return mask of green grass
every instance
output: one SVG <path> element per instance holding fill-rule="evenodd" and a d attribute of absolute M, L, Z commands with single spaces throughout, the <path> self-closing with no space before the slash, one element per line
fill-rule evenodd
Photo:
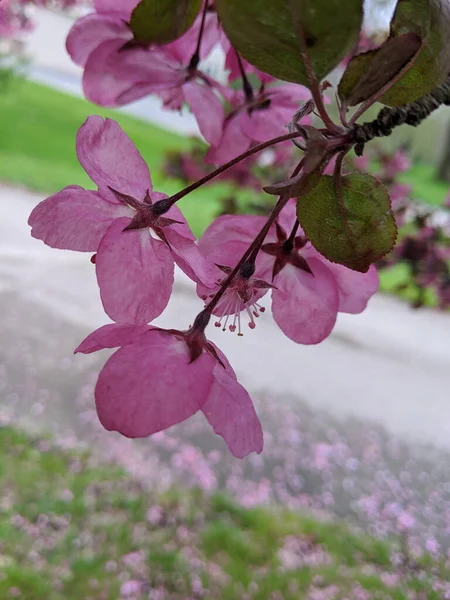
<path fill-rule="evenodd" d="M 319 521 L 311 517 L 279 508 L 242 508 L 220 493 L 207 498 L 200 490 L 171 489 L 163 493 L 149 493 L 137 482 L 113 465 L 97 465 L 89 455 L 58 450 L 44 440 L 33 439 L 11 427 L 0 428 L 0 598 L 18 597 L 25 600 L 118 600 L 123 580 L 132 579 L 165 590 L 164 598 L 179 600 L 194 596 L 192 586 L 202 582 L 205 598 L 241 599 L 250 589 L 253 600 L 270 600 L 276 591 L 280 599 L 305 600 L 313 589 L 337 586 L 337 599 L 351 598 L 357 584 L 370 592 L 374 600 L 383 591 L 388 599 L 406 600 L 409 589 L 421 590 L 432 600 L 439 599 L 432 591 L 431 572 L 443 567 L 427 556 L 426 569 L 417 568 L 394 588 L 386 588 L 380 574 L 396 571 L 390 560 L 394 546 L 353 532 L 339 522 Z M 298 542 L 311 551 L 321 553 L 322 559 L 309 564 L 301 561 L 302 552 L 294 550 Z M 161 519 L 158 523 L 150 522 L 146 516 L 155 504 L 159 507 Z M 290 567 L 281 553 L 289 548 L 295 562 Z M 443 580 L 450 575 L 441 570 Z M 148 597 L 143 593 L 132 598 Z"/>
<path fill-rule="evenodd" d="M 29 81 L 16 79 L 4 93 L 0 93 L 0 180 L 21 185 L 46 195 L 55 192 L 68 185 L 77 184 L 86 187 L 94 187 L 78 162 L 75 151 L 75 139 L 77 131 L 90 113 L 116 119 L 133 141 L 150 167 L 155 190 L 173 194 L 184 187 L 183 183 L 165 177 L 161 169 L 166 153 L 170 151 L 187 149 L 190 143 L 188 139 L 115 111 L 101 108 L 86 101 Z M 179 203 L 195 233 L 200 234 L 211 221 L 221 207 L 219 196 L 223 196 L 231 188 L 222 183 L 195 192 Z"/>
<path fill-rule="evenodd" d="M 442 204 L 450 191 L 450 184 L 436 179 L 436 169 L 433 165 L 425 164 L 415 164 L 406 172 L 399 177 L 399 181 L 412 186 L 412 197 L 417 200 L 433 206 L 438 206 Z"/>

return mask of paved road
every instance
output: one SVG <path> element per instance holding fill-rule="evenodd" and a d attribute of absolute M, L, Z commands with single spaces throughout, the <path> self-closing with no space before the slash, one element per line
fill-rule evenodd
<path fill-rule="evenodd" d="M 283 336 L 267 313 L 259 320 L 258 327 L 241 338 L 212 329 L 211 336 L 228 355 L 241 380 L 255 396 L 262 392 L 282 398 L 300 399 L 336 415 L 365 417 L 384 425 L 390 430 L 402 436 L 450 447 L 450 315 L 426 310 L 416 312 L 394 299 L 379 295 L 373 299 L 365 313 L 359 316 L 342 315 L 333 335 L 317 347 L 296 346 Z M 92 265 L 84 254 L 52 250 L 29 236 L 26 222 L 29 213 L 40 197 L 24 190 L 0 187 L 0 301 L 3 317 L 2 354 L 7 358 L 16 353 L 14 367 L 20 373 L 20 361 L 32 360 L 28 354 L 37 357 L 40 376 L 48 379 L 46 389 L 56 385 L 60 414 L 72 413 L 77 374 L 88 365 L 101 364 L 101 358 L 71 357 L 71 350 L 88 331 L 107 322 L 100 304 Z M 201 305 L 189 282 L 180 273 L 171 303 L 159 321 L 161 325 L 183 328 L 190 324 Z M 70 392 L 64 389 L 66 378 L 72 382 Z M 20 343 L 28 348 L 24 355 L 20 355 Z M 66 365 L 61 379 L 61 364 Z M 27 418 L 27 409 L 23 408 L 23 417 Z M 20 339 L 19 348 L 14 342 Z"/>

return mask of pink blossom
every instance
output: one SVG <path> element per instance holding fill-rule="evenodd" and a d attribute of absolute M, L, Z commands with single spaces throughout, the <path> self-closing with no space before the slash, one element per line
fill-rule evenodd
<path fill-rule="evenodd" d="M 404 150 L 398 150 L 391 155 L 387 155 L 382 157 L 383 179 L 394 179 L 398 174 L 403 172 L 407 170 L 411 167 L 411 163 L 410 159 L 408 155 Z"/>
<path fill-rule="evenodd" d="M 223 164 L 249 149 L 252 143 L 262 142 L 287 132 L 286 126 L 302 102 L 310 98 L 310 93 L 306 88 L 294 84 L 272 85 L 266 86 L 263 81 L 258 91 L 238 91 L 229 99 L 232 107 L 224 122 L 222 135 L 218 143 L 213 143 L 207 155 L 207 161 L 216 164 Z M 309 122 L 308 116 L 302 122 Z"/>
<path fill-rule="evenodd" d="M 87 15 L 77 20 L 70 30 L 66 42 L 67 51 L 75 63 L 84 68 L 83 79 L 83 87 L 86 97 L 93 102 L 107 106 L 117 105 L 117 98 L 123 95 L 128 95 L 130 101 L 139 97 L 133 89 L 136 82 L 129 77 L 130 71 L 129 55 L 130 49 L 134 48 L 133 35 L 128 23 L 133 9 L 138 4 L 138 0 L 97 0 L 94 4 L 96 12 Z M 160 79 L 164 81 L 164 70 L 160 70 L 159 77 L 154 79 L 152 91 L 156 90 Z"/>
<path fill-rule="evenodd" d="M 219 318 L 215 323 L 215 327 L 221 327 L 225 332 L 230 321 L 229 328 L 232 332 L 237 331 L 238 335 L 242 335 L 240 312 L 245 311 L 248 318 L 248 326 L 252 329 L 256 327 L 255 318 L 259 317 L 261 313 L 265 312 L 265 308 L 258 303 L 258 300 L 273 286 L 265 281 L 244 273 L 236 276 L 227 287 L 221 299 L 213 311 Z M 232 270 L 229 266 L 222 265 L 218 265 L 217 269 L 218 277 L 215 288 L 211 291 L 205 286 L 201 284 L 197 285 L 197 294 L 204 299 L 205 303 L 212 299 L 224 280 L 228 277 Z M 230 320 L 231 314 L 234 317 Z"/>
<path fill-rule="evenodd" d="M 168 331 L 146 326 L 132 326 L 111 324 L 94 331 L 81 343 L 76 352 L 91 353 L 100 349 L 120 347 L 109 359 L 100 373 L 95 390 L 96 409 L 101 423 L 108 430 L 117 431 L 127 437 L 134 438 L 145 437 L 181 422 L 201 410 L 215 432 L 223 438 L 234 456 L 243 457 L 252 451 L 261 452 L 263 444 L 262 429 L 249 395 L 237 381 L 235 373 L 224 356 L 212 343 L 207 341 L 202 330 L 198 332 L 195 327 L 186 332 L 172 330 Z"/>
<path fill-rule="evenodd" d="M 142 582 L 138 580 L 128 580 L 121 585 L 120 592 L 122 598 L 134 597 L 142 592 L 143 588 Z"/>
<path fill-rule="evenodd" d="M 286 335 L 295 342 L 305 344 L 317 344 L 332 332 L 338 312 L 359 313 L 365 309 L 368 301 L 378 288 L 378 276 L 375 268 L 371 267 L 367 273 L 361 274 L 328 261 L 317 252 L 299 229 L 293 240 L 287 240 L 296 220 L 294 201 L 290 201 L 267 236 L 256 262 L 255 278 L 273 283 L 272 296 L 272 311 L 275 321 Z M 200 249 L 216 264 L 234 266 L 246 250 L 264 223 L 264 218 L 249 215 L 237 216 L 225 215 L 215 220 L 209 227 L 199 242 Z M 229 307 L 222 314 L 235 314 L 248 307 L 243 303 L 234 305 L 230 301 Z M 250 287 L 253 292 L 252 300 L 256 300 L 254 285 Z"/>
<path fill-rule="evenodd" d="M 222 103 L 218 94 L 222 87 L 197 68 L 199 60 L 207 56 L 219 40 L 217 17 L 210 13 L 206 17 L 199 54 L 196 50 L 201 21 L 200 17 L 187 33 L 177 40 L 163 46 L 146 46 L 135 43 L 127 22 L 133 6 L 127 6 L 129 12 L 119 3 L 118 10 L 112 12 L 100 10 L 79 20 L 73 27 L 67 39 L 67 49 L 73 60 L 84 67 L 83 86 L 86 97 L 95 103 L 105 106 L 119 106 L 136 100 L 152 93 L 159 93 L 166 108 L 180 111 L 185 103 L 189 105 L 198 122 L 200 130 L 207 141 L 217 144 L 221 136 L 223 117 Z"/>
<path fill-rule="evenodd" d="M 426 550 L 431 554 L 437 555 L 439 553 L 440 549 L 440 545 L 438 541 L 433 537 L 431 537 L 426 540 L 425 545 Z"/>
<path fill-rule="evenodd" d="M 77 152 L 80 163 L 97 186 L 98 191 L 86 190 L 78 186 L 69 186 L 40 203 L 30 214 L 31 235 L 53 247 L 96 253 L 95 262 L 97 278 L 104 307 L 111 319 L 121 323 L 145 324 L 161 314 L 169 301 L 173 283 L 175 262 L 193 280 L 208 283 L 213 275 L 213 268 L 198 250 L 194 237 L 179 209 L 173 206 L 163 217 L 154 210 L 155 202 L 167 196 L 153 190 L 148 167 L 132 142 L 115 121 L 91 115 L 80 129 L 77 136 Z"/>
<path fill-rule="evenodd" d="M 413 515 L 406 511 L 402 511 L 397 519 L 397 525 L 400 531 L 407 532 L 414 528 L 416 521 Z"/>
<path fill-rule="evenodd" d="M 241 91 L 235 93 L 231 100 L 232 110 L 225 119 L 223 133 L 218 147 L 210 149 L 207 158 L 209 162 L 218 163 L 226 162 L 249 148 L 252 143 L 258 143 L 285 133 L 287 125 L 302 102 L 309 98 L 309 92 L 303 87 L 292 84 L 266 86 L 263 82 L 258 92 L 247 96 Z M 305 123 L 309 122 L 309 116 L 301 121 Z"/>

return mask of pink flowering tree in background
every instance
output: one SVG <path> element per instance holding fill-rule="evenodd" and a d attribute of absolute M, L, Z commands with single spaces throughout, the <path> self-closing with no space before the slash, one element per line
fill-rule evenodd
<path fill-rule="evenodd" d="M 266 309 L 259 301 L 270 294 L 272 318 L 286 336 L 298 344 L 318 344 L 331 334 L 339 312 L 361 313 L 379 286 L 375 264 L 392 251 L 398 234 L 387 186 L 374 176 L 349 168 L 349 156 L 363 157 L 366 144 L 403 124 L 416 126 L 441 104 L 450 103 L 450 46 L 447 35 L 450 7 L 448 0 L 402 0 L 397 7 L 389 31 L 365 52 L 357 53 L 362 34 L 363 0 L 246 0 L 94 0 L 94 11 L 75 22 L 67 38 L 67 49 L 75 63 L 83 67 L 83 89 L 88 99 L 103 106 L 120 106 L 151 94 L 159 97 L 167 110 L 190 109 L 209 148 L 201 165 L 192 160 L 189 167 L 197 179 L 171 197 L 153 189 L 150 171 L 136 147 L 115 121 L 91 115 L 77 133 L 76 148 L 80 163 L 92 181 L 92 190 L 70 185 L 35 207 L 29 219 L 32 235 L 53 247 L 90 253 L 105 311 L 113 322 L 91 333 L 76 350 L 86 354 L 105 348 L 117 349 L 101 371 L 95 391 L 97 413 L 103 426 L 131 438 L 149 436 L 201 412 L 237 458 L 263 449 L 263 434 L 253 403 L 221 350 L 206 337 L 208 324 L 242 335 L 244 329 L 252 330 Z M 264 190 L 269 200 L 267 214 L 220 215 L 197 242 L 176 203 L 195 189 L 229 175 L 238 184 Z M 175 264 L 191 279 L 206 306 L 183 330 L 162 329 L 150 323 L 163 312 L 171 297 Z M 220 81 L 210 76 L 207 60 L 213 52 L 222 56 L 226 74 Z M 378 101 L 385 105 L 375 120 L 361 124 L 361 116 Z M 335 67 L 347 65 L 337 90 L 325 79 Z M 327 108 L 336 97 L 337 110 Z"/>
<path fill-rule="evenodd" d="M 82 5 L 88 6 L 91 4 L 90 0 L 1 0 L 0 5 L 0 41 L 2 38 L 9 39 L 32 30 L 34 24 L 31 9 L 35 6 L 53 8 L 60 10 L 70 10 L 77 6 Z"/>

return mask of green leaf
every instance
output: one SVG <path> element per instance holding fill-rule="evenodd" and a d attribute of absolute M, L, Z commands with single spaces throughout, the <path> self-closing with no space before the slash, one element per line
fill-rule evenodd
<path fill-rule="evenodd" d="M 300 48 L 305 47 L 316 78 L 320 80 L 330 72 L 356 44 L 361 29 L 362 17 L 362 0 L 216 0 L 215 5 L 223 27 L 233 46 L 247 60 L 262 71 L 284 80 L 308 85 L 307 73 Z M 303 38 L 302 43 L 299 39 L 300 34 Z"/>
<path fill-rule="evenodd" d="M 421 38 L 415 32 L 410 32 L 387 40 L 380 48 L 355 56 L 348 65 L 338 86 L 338 95 L 345 106 L 354 106 L 372 97 L 386 85 L 395 81 L 396 76 L 410 63 L 420 49 L 422 42 Z"/>
<path fill-rule="evenodd" d="M 385 186 L 374 177 L 364 174 L 353 174 L 337 178 L 324 175 L 312 191 L 300 197 L 297 204 L 297 216 L 308 238 L 316 249 L 329 260 L 360 272 L 366 272 L 371 264 L 380 259 L 393 248 L 397 234 L 397 229 L 391 208 L 389 196 Z"/>
<path fill-rule="evenodd" d="M 391 37 L 398 37 L 406 33 L 413 32 L 419 35 L 424 42 L 415 62 L 409 70 L 382 96 L 380 101 L 390 106 L 396 106 L 413 102 L 431 91 L 446 80 L 450 71 L 450 0 L 402 0 L 398 3 L 391 27 Z"/>
<path fill-rule="evenodd" d="M 193 24 L 201 8 L 202 0 L 141 0 L 132 13 L 130 23 L 131 28 L 135 38 L 139 42 L 145 44 L 154 43 L 165 44 L 175 40 L 182 36 Z"/>

